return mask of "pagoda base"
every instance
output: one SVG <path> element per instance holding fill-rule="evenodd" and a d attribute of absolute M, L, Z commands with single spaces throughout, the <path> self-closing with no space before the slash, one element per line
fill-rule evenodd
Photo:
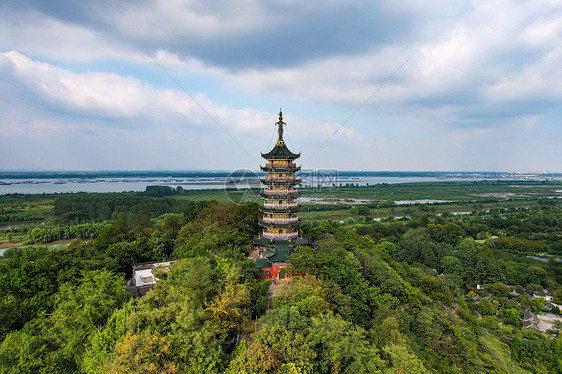
<path fill-rule="evenodd" d="M 268 239 L 261 237 L 255 237 L 252 242 L 252 250 L 250 256 L 257 264 L 262 267 L 264 273 L 261 279 L 268 279 L 279 280 L 292 276 L 291 266 L 288 262 L 290 255 L 297 252 L 296 248 L 299 246 L 308 246 L 313 248 L 313 244 L 308 239 L 298 238 L 290 240 Z"/>

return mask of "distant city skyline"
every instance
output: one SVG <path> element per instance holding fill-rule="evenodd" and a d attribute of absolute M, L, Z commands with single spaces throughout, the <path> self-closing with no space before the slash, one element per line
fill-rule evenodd
<path fill-rule="evenodd" d="M 562 9 L 557 1 L 501 1 L 471 2 L 411 1 L 406 4 L 387 1 L 365 4 L 316 1 L 303 2 L 224 2 L 145 0 L 134 2 L 101 0 L 96 2 L 36 1 L 7 0 L 0 5 L 0 170 L 212 170 L 259 169 L 260 155 L 271 147 L 279 110 L 282 106 L 291 150 L 302 153 L 303 168 L 372 171 L 561 171 L 562 149 Z"/>

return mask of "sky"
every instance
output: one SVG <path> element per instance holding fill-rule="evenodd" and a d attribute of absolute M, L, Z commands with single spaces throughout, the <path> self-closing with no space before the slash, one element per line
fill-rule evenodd
<path fill-rule="evenodd" d="M 83 1 L 3 0 L 0 6 L 0 169 L 97 170 L 211 170 L 258 169 L 263 162 L 259 154 L 272 148 L 279 111 L 282 106 L 289 149 L 301 153 L 302 168 L 377 171 L 477 171 L 562 171 L 562 6 L 559 0 L 413 1 L 355 1 L 307 0 L 231 1 L 109 0 Z"/>

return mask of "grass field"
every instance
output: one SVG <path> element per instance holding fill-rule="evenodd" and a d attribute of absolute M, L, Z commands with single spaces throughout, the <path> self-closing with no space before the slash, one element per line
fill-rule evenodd
<path fill-rule="evenodd" d="M 59 241 L 50 243 L 46 243 L 27 245 L 23 245 L 20 243 L 14 243 L 14 245 L 0 248 L 0 256 L 3 255 L 4 251 L 8 249 L 9 248 L 27 248 L 46 247 L 49 249 L 61 249 L 67 247 L 73 241 L 71 240 L 67 240 L 63 241 Z"/>
<path fill-rule="evenodd" d="M 361 187 L 346 187 L 319 189 L 303 189 L 303 196 L 327 196 L 389 200 L 406 200 L 429 199 L 454 200 L 485 200 L 491 197 L 534 197 L 560 195 L 557 191 L 562 187 L 562 183 L 558 182 L 543 181 L 484 181 L 450 182 L 442 182 L 409 183 L 395 184 L 383 184 Z"/>
<path fill-rule="evenodd" d="M 301 189 L 303 197 L 335 198 L 336 204 L 321 204 L 313 202 L 302 202 L 303 211 L 298 215 L 305 219 L 339 218 L 353 216 L 349 210 L 352 206 L 357 204 L 353 199 L 369 199 L 368 205 L 372 217 L 421 213 L 460 212 L 495 208 L 524 207 L 537 205 L 540 197 L 561 196 L 562 182 L 552 181 L 500 180 L 502 181 L 445 181 L 418 183 L 385 184 L 357 187 L 324 188 L 320 189 L 306 188 Z M 10 241 L 3 235 L 8 227 L 13 230 L 23 223 L 53 222 L 56 218 L 54 214 L 54 201 L 59 195 L 40 194 L 42 195 L 8 195 L 0 196 L 0 241 Z M 243 202 L 262 202 L 257 189 L 252 191 L 240 190 L 206 189 L 208 190 L 185 190 L 183 194 L 171 198 L 194 201 L 209 200 Z M 392 205 L 395 200 L 421 200 L 420 199 L 447 200 L 451 203 L 429 204 Z M 28 227 L 20 227 L 21 232 L 26 231 Z"/>

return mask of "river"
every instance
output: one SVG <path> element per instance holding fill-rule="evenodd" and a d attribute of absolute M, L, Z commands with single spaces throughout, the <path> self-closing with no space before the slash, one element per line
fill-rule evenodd
<path fill-rule="evenodd" d="M 156 185 L 169 186 L 173 188 L 180 186 L 187 190 L 212 189 L 222 189 L 226 187 L 243 187 L 248 185 L 259 186 L 257 179 L 242 183 L 234 183 L 226 176 L 224 177 L 192 177 L 188 178 L 164 177 L 159 178 L 149 177 L 125 178 L 68 178 L 64 179 L 50 178 L 0 179 L 0 195 L 19 193 L 24 194 L 59 193 L 84 192 L 127 192 L 132 191 L 137 192 L 145 190 L 147 186 Z M 338 176 L 329 180 L 330 186 L 345 186 L 349 184 L 364 186 L 384 183 L 388 184 L 421 182 L 444 181 L 440 178 L 430 177 L 397 177 L 375 176 Z M 446 181 L 471 181 L 484 180 L 480 178 L 447 178 Z M 303 186 L 316 185 L 316 180 L 303 177 Z"/>

